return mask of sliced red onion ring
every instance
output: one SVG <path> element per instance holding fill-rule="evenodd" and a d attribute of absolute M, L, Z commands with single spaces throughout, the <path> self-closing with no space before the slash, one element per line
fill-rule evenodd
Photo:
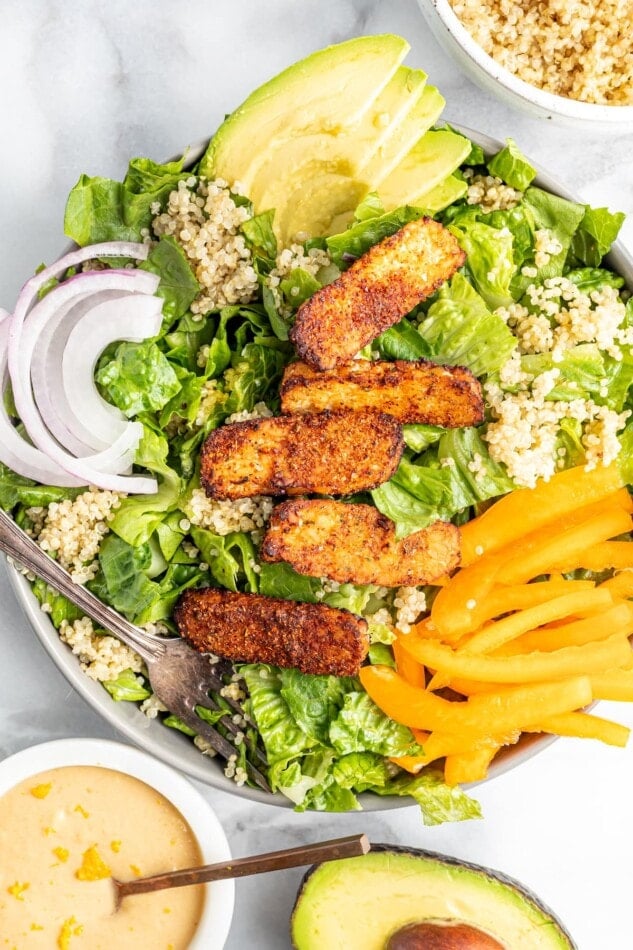
<path fill-rule="evenodd" d="M 61 469 L 43 453 L 25 440 L 14 426 L 5 407 L 4 396 L 8 380 L 7 353 L 10 317 L 5 317 L 0 324 L 0 457 L 3 463 L 22 476 L 47 485 L 57 485 L 63 487 L 80 487 L 84 482 Z"/>
<path fill-rule="evenodd" d="M 158 335 L 162 322 L 162 301 L 157 297 L 138 294 L 104 302 L 91 309 L 71 331 L 68 337 L 62 360 L 63 385 L 68 402 L 74 407 L 74 416 L 85 431 L 90 431 L 107 446 L 113 443 L 130 424 L 121 411 L 105 401 L 98 391 L 94 381 L 94 371 L 99 356 L 110 343 L 119 340 L 138 342 Z"/>
<path fill-rule="evenodd" d="M 125 256 L 144 259 L 148 252 L 147 246 L 116 242 L 78 249 L 29 280 L 20 294 L 9 328 L 8 362 L 16 406 L 26 430 L 36 447 L 48 456 L 49 471 L 58 467 L 62 471 L 52 479 L 37 478 L 53 484 L 67 484 L 68 474 L 82 484 L 91 484 L 114 491 L 152 493 L 158 488 L 154 478 L 113 474 L 130 468 L 143 429 L 139 423 L 125 423 L 125 430 L 108 448 L 98 454 L 78 457 L 69 454 L 55 439 L 47 427 L 48 420 L 40 415 L 31 389 L 30 366 L 38 335 L 47 322 L 55 317 L 61 307 L 90 295 L 109 291 L 153 295 L 159 282 L 157 275 L 137 270 L 90 271 L 70 278 L 50 292 L 29 311 L 38 291 L 50 278 L 63 274 L 67 269 L 93 257 L 112 256 Z M 120 337 L 110 337 L 109 342 Z"/>
<path fill-rule="evenodd" d="M 99 294 L 82 294 L 70 300 L 48 321 L 39 334 L 34 348 L 31 366 L 31 379 L 34 397 L 41 415 L 46 418 L 48 428 L 61 445 L 77 457 L 88 456 L 107 447 L 114 439 L 104 443 L 91 432 L 86 432 L 76 420 L 76 426 L 70 422 L 76 415 L 68 400 L 63 386 L 62 367 L 63 353 L 71 330 L 92 307 L 107 300 L 119 299 L 125 295 L 118 291 L 105 291 Z M 114 438 L 121 434 L 121 426 Z"/>

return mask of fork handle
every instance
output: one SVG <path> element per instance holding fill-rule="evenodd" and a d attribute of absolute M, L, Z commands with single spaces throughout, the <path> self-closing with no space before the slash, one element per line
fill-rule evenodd
<path fill-rule="evenodd" d="M 125 643 L 137 651 L 146 662 L 151 662 L 165 651 L 162 643 L 128 621 L 101 601 L 85 587 L 74 582 L 69 573 L 43 551 L 5 512 L 0 509 L 0 550 L 14 559 L 21 565 L 62 593 L 69 600 L 105 628 L 115 633 Z"/>

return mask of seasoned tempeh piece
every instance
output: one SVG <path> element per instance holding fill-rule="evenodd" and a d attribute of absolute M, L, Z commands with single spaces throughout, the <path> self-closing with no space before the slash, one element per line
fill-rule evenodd
<path fill-rule="evenodd" d="M 208 495 L 217 499 L 236 499 L 255 495 L 346 494 L 376 487 L 389 479 L 398 466 L 403 449 L 402 429 L 398 422 L 390 416 L 373 410 L 338 410 L 314 414 L 305 414 L 252 420 L 226 425 L 212 432 L 203 446 L 201 456 L 201 481 Z"/>
<path fill-rule="evenodd" d="M 281 385 L 281 406 L 284 413 L 316 412 L 348 406 L 355 409 L 372 408 L 388 413 L 402 423 L 413 424 L 428 424 L 452 428 L 480 425 L 485 417 L 481 385 L 473 374 L 464 367 L 440 366 L 424 360 L 413 361 L 399 360 L 393 362 L 385 361 L 354 360 L 331 370 L 319 372 L 302 362 L 293 363 L 286 367 Z"/>
<path fill-rule="evenodd" d="M 200 652 L 210 652 L 234 661 L 264 663 L 282 667 L 294 667 L 307 674 L 330 674 L 338 676 L 351 676 L 357 672 L 368 651 L 367 622 L 349 612 L 322 604 L 311 604 L 211 588 L 184 591 L 175 609 L 174 618 L 181 636 Z"/>
<path fill-rule="evenodd" d="M 401 230 L 372 247 L 335 281 L 320 289 L 299 308 L 290 336 L 301 359 L 320 370 L 330 369 L 349 360 L 369 342 L 408 313 L 423 300 L 430 295 L 464 263 L 465 256 L 455 237 L 439 223 L 429 218 L 422 218 L 405 225 Z"/>
<path fill-rule="evenodd" d="M 374 584 L 389 587 L 413 586 L 429 583 L 458 567 L 460 550 L 459 531 L 453 524 L 439 521 L 401 540 L 396 540 L 394 523 L 371 506 L 326 500 L 298 500 L 286 501 L 274 509 L 261 549 L 261 558 L 268 562 L 287 561 L 299 573 L 319 577 L 324 576 L 341 583 Z"/>

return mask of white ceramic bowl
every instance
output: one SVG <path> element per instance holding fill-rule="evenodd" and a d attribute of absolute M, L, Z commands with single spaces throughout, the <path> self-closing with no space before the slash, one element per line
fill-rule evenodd
<path fill-rule="evenodd" d="M 10 569 L 9 579 L 35 633 L 55 664 L 83 698 L 115 728 L 136 744 L 165 762 L 211 786 L 253 801 L 289 808 L 293 806 L 291 801 L 280 793 L 271 794 L 245 785 L 240 787 L 224 775 L 220 760 L 202 756 L 187 736 L 162 725 L 158 719 L 149 719 L 132 702 L 114 702 L 102 685 L 82 673 L 78 659 L 60 639 L 48 615 L 42 612 L 26 578 L 14 569 Z M 517 745 L 508 747 L 497 756 L 489 771 L 488 781 L 526 761 L 555 741 L 555 737 L 534 734 L 524 736 Z M 413 801 L 398 797 L 382 797 L 364 792 L 359 798 L 364 811 L 377 811 L 409 806 Z M 609 257 L 610 265 L 621 274 L 633 291 L 633 261 L 621 245 L 616 244 Z M 454 127 L 482 147 L 488 156 L 495 153 L 504 145 L 500 141 L 465 127 Z M 547 173 L 537 167 L 536 185 L 570 200 L 579 200 Z M 193 145 L 187 152 L 188 165 L 193 166 L 205 151 L 208 141 Z"/>
<path fill-rule="evenodd" d="M 21 782 L 38 773 L 59 767 L 85 765 L 103 767 L 128 774 L 142 781 L 158 791 L 174 805 L 189 824 L 197 840 L 205 864 L 231 860 L 231 854 L 226 836 L 211 806 L 189 782 L 173 770 L 146 753 L 127 745 L 106 740 L 85 738 L 73 738 L 52 741 L 27 748 L 0 762 L 0 797 Z M 202 916 L 189 950 L 222 950 L 229 932 L 233 911 L 235 889 L 233 879 L 205 885 L 206 898 Z"/>
<path fill-rule="evenodd" d="M 562 124 L 580 127 L 591 126 L 622 131 L 633 130 L 633 106 L 615 106 L 587 103 L 550 93 L 519 78 L 498 63 L 482 49 L 455 14 L 448 0 L 418 0 L 421 11 L 435 39 L 473 81 L 508 104 L 540 118 L 558 121 Z"/>

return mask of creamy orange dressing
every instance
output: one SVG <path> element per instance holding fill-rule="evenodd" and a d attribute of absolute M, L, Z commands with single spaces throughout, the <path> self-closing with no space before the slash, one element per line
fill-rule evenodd
<path fill-rule="evenodd" d="M 0 798 L 0 950 L 113 950 L 141 950 L 184 950 L 192 940 L 204 906 L 203 888 L 192 886 L 125 898 L 116 914 L 110 875 L 123 880 L 201 864 L 201 854 L 193 832 L 179 811 L 159 793 L 138 779 L 110 769 L 90 766 L 72 766 L 47 771 L 22 782 Z"/>

